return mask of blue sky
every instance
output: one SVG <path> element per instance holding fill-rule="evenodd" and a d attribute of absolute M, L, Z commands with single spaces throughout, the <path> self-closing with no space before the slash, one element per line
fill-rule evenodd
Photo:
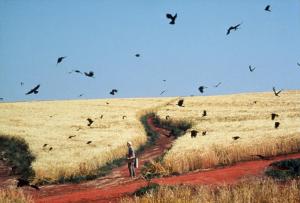
<path fill-rule="evenodd" d="M 230 0 L 226 1 L 174 0 L 133 0 L 129 1 L 99 0 L 0 0 L 0 96 L 6 101 L 41 100 L 77 99 L 79 94 L 84 94 L 83 98 L 111 98 L 110 90 L 114 88 L 120 90 L 115 97 L 157 97 L 162 90 L 168 90 L 164 96 L 200 95 L 198 88 L 201 84 L 209 87 L 203 95 L 216 95 L 245 92 L 270 91 L 273 86 L 284 89 L 300 89 L 300 67 L 296 65 L 300 60 L 300 0 L 281 1 L 250 0 L 246 1 Z M 76 74 L 67 74 L 72 69 L 95 72 L 95 78 L 89 78 Z M 169 25 L 165 13 L 179 14 L 175 25 Z M 25 93 L 37 84 L 41 84 L 39 95 L 26 95 Z M 228 27 L 242 22 L 241 28 L 227 36 L 226 31 Z M 59 56 L 67 56 L 66 60 L 56 66 L 56 61 Z M 263 9 L 270 3 L 272 12 L 267 12 Z M 249 64 L 257 68 L 253 73 L 248 70 Z M 218 88 L 211 87 L 218 82 L 223 82 Z M 140 58 L 135 57 L 136 52 L 140 54 Z M 19 82 L 25 82 L 22 87 Z"/>

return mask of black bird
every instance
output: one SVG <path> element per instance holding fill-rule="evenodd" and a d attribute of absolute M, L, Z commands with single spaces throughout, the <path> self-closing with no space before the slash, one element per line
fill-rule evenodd
<path fill-rule="evenodd" d="M 4 98 L 0 98 L 0 100 L 4 100 Z"/>
<path fill-rule="evenodd" d="M 85 76 L 94 78 L 94 72 L 92 71 L 88 71 L 90 72 L 84 72 Z"/>
<path fill-rule="evenodd" d="M 217 88 L 220 84 L 221 86 L 221 82 L 220 82 L 215 85 L 213 86 Z"/>
<path fill-rule="evenodd" d="M 197 89 L 201 92 L 199 93 L 204 93 L 204 89 L 208 87 L 202 86 L 201 86 Z"/>
<path fill-rule="evenodd" d="M 85 94 L 81 94 L 77 97 L 81 97 Z"/>
<path fill-rule="evenodd" d="M 275 113 L 272 113 L 271 115 L 271 119 L 274 120 L 276 116 L 277 118 L 279 115 Z"/>
<path fill-rule="evenodd" d="M 69 72 L 69 74 L 73 73 L 73 72 L 81 74 L 83 73 L 79 70 L 73 70 Z"/>
<path fill-rule="evenodd" d="M 195 138 L 197 136 L 198 132 L 197 130 L 192 130 L 191 133 L 191 138 Z"/>
<path fill-rule="evenodd" d="M 92 141 L 89 141 L 85 144 L 89 144 L 93 142 Z"/>
<path fill-rule="evenodd" d="M 231 138 L 234 140 L 236 140 L 240 138 L 239 136 L 235 136 Z"/>
<path fill-rule="evenodd" d="M 278 95 L 282 92 L 282 88 L 280 91 L 276 91 L 275 87 L 273 87 L 273 91 L 275 96 L 280 96 Z"/>
<path fill-rule="evenodd" d="M 123 115 L 122 118 L 123 119 L 127 118 L 127 116 L 125 115 Z"/>
<path fill-rule="evenodd" d="M 31 185 L 28 180 L 23 179 L 19 178 L 17 179 L 18 183 L 17 181 L 17 187 L 29 186 L 37 190 L 39 190 L 39 187 L 36 185 Z"/>
<path fill-rule="evenodd" d="M 252 72 L 257 68 L 254 67 L 253 69 L 251 65 L 249 65 L 249 69 L 251 73 Z"/>
<path fill-rule="evenodd" d="M 164 82 L 166 82 L 165 78 L 163 81 Z M 299 66 L 300 66 L 300 65 L 299 64 Z"/>
<path fill-rule="evenodd" d="M 136 57 L 140 57 L 140 54 L 135 54 Z"/>
<path fill-rule="evenodd" d="M 49 144 L 45 144 L 44 143 L 43 148 L 47 146 Z"/>
<path fill-rule="evenodd" d="M 252 102 L 255 104 L 258 102 L 256 101 Z"/>
<path fill-rule="evenodd" d="M 175 21 L 177 17 L 177 12 L 174 16 L 171 14 L 167 13 L 166 15 L 166 19 L 167 18 L 171 20 L 169 23 L 169 24 L 174 25 L 175 23 Z"/>
<path fill-rule="evenodd" d="M 109 103 L 110 102 L 106 102 L 107 106 Z"/>
<path fill-rule="evenodd" d="M 272 6 L 268 5 L 267 5 L 264 10 L 267 11 L 271 12 L 270 7 Z"/>
<path fill-rule="evenodd" d="M 116 95 L 114 94 L 118 92 L 118 90 L 116 89 L 112 89 L 110 93 L 112 95 Z"/>
<path fill-rule="evenodd" d="M 40 86 L 40 84 L 38 85 L 26 93 L 26 95 L 33 94 L 31 93 L 37 94 L 38 92 L 38 90 Z"/>
<path fill-rule="evenodd" d="M 183 106 L 184 100 L 185 99 L 180 99 L 177 104 L 178 106 L 183 107 L 185 106 Z"/>
<path fill-rule="evenodd" d="M 87 119 L 88 123 L 89 122 L 87 126 L 89 126 L 90 127 L 94 121 L 92 119 L 88 118 Z"/>
<path fill-rule="evenodd" d="M 281 122 L 275 122 L 274 126 L 276 130 L 279 126 L 281 124 L 279 123 Z"/>
<path fill-rule="evenodd" d="M 167 90 L 163 90 L 160 94 L 161 95 L 165 93 L 166 91 Z"/>
<path fill-rule="evenodd" d="M 300 66 L 300 63 L 298 62 L 297 61 L 297 65 Z"/>
<path fill-rule="evenodd" d="M 23 86 L 24 84 L 24 82 L 21 82 L 20 85 Z"/>
<path fill-rule="evenodd" d="M 208 131 L 203 131 L 202 134 L 202 136 L 205 136 L 207 132 Z"/>
<path fill-rule="evenodd" d="M 103 115 L 102 116 L 101 114 L 100 119 L 103 119 Z"/>
<path fill-rule="evenodd" d="M 207 112 L 208 111 L 204 110 L 202 116 L 203 117 L 207 116 Z"/>
<path fill-rule="evenodd" d="M 230 26 L 227 30 L 226 36 L 227 35 L 229 35 L 231 31 L 232 30 L 237 31 L 235 30 L 239 29 L 239 27 L 241 24 L 241 23 L 234 26 Z"/>
<path fill-rule="evenodd" d="M 62 57 L 59 57 L 57 60 L 57 64 L 61 63 L 63 60 L 64 58 L 65 60 L 66 56 Z"/>
<path fill-rule="evenodd" d="M 49 150 L 50 151 L 54 148 L 52 147 L 50 147 Z"/>
<path fill-rule="evenodd" d="M 171 117 L 168 115 L 164 118 L 167 120 Z"/>
<path fill-rule="evenodd" d="M 67 138 L 70 139 L 76 136 L 77 135 L 72 135 Z"/>

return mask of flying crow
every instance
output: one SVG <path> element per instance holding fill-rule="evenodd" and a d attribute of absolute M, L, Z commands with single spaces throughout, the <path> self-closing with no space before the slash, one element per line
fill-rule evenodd
<path fill-rule="evenodd" d="M 275 113 L 272 113 L 271 115 L 271 119 L 274 120 L 276 116 L 277 118 L 279 115 Z"/>
<path fill-rule="evenodd" d="M 239 136 L 235 136 L 231 138 L 234 140 L 236 140 L 240 138 Z"/>
<path fill-rule="evenodd" d="M 183 107 L 185 106 L 183 106 L 184 100 L 185 99 L 180 99 L 177 104 L 178 106 Z"/>
<path fill-rule="evenodd" d="M 93 142 L 92 141 L 89 141 L 85 144 L 89 144 Z"/>
<path fill-rule="evenodd" d="M 254 67 L 253 69 L 251 65 L 249 65 L 249 69 L 251 73 L 252 72 L 257 68 Z"/>
<path fill-rule="evenodd" d="M 202 86 L 201 86 L 197 89 L 201 92 L 199 93 L 204 93 L 204 89 L 208 87 Z"/>
<path fill-rule="evenodd" d="M 94 78 L 94 72 L 92 71 L 88 71 L 90 72 L 84 72 L 85 76 Z"/>
<path fill-rule="evenodd" d="M 272 6 L 268 5 L 267 5 L 264 10 L 270 12 L 271 12 L 271 11 L 270 7 Z"/>
<path fill-rule="evenodd" d="M 171 20 L 169 23 L 169 24 L 174 25 L 175 23 L 175 21 L 177 17 L 177 12 L 174 16 L 171 14 L 167 13 L 166 15 L 166 19 L 167 18 Z"/>
<path fill-rule="evenodd" d="M 66 56 L 62 57 L 59 57 L 57 60 L 57 64 L 61 63 L 63 60 L 64 58 L 65 60 Z"/>
<path fill-rule="evenodd" d="M 112 89 L 110 93 L 112 95 L 116 95 L 114 94 L 118 92 L 118 90 L 116 89 Z"/>
<path fill-rule="evenodd" d="M 191 138 L 195 138 L 197 136 L 198 132 L 197 130 L 192 130 L 191 133 Z"/>
<path fill-rule="evenodd" d="M 89 126 L 90 127 L 94 121 L 90 118 L 87 118 L 88 123 L 89 122 L 87 126 Z"/>
<path fill-rule="evenodd" d="M 204 110 L 202 116 L 203 117 L 207 116 L 207 112 L 208 111 Z"/>
<path fill-rule="evenodd" d="M 280 94 L 282 90 L 278 91 L 276 91 L 275 87 L 273 87 L 273 91 L 275 96 L 279 96 L 279 94 Z"/>
<path fill-rule="evenodd" d="M 26 93 L 26 95 L 33 94 L 31 93 L 37 94 L 38 92 L 38 90 L 40 86 L 40 84 L 38 85 Z"/>
<path fill-rule="evenodd" d="M 163 90 L 160 94 L 161 95 L 165 93 L 166 91 L 167 90 Z"/>
<path fill-rule="evenodd" d="M 221 86 L 221 82 L 220 82 L 215 85 L 213 86 L 217 88 L 220 84 Z"/>
<path fill-rule="evenodd" d="M 239 29 L 239 27 L 241 24 L 241 23 L 234 26 L 230 26 L 227 30 L 226 36 L 227 35 L 229 35 L 231 31 L 232 30 L 237 31 L 235 30 Z"/>
<path fill-rule="evenodd" d="M 281 122 L 275 122 L 274 126 L 276 130 L 279 126 L 281 124 L 279 123 Z"/>

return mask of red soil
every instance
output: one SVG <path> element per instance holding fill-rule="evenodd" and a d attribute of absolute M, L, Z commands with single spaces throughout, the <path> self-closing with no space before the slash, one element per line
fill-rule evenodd
<path fill-rule="evenodd" d="M 29 190 L 37 202 L 107 202 L 118 202 L 119 198 L 129 195 L 139 188 L 146 185 L 146 181 L 139 179 L 132 180 L 132 179 L 128 177 L 128 170 L 126 165 L 115 169 L 107 176 L 95 180 L 77 184 L 51 185 L 41 187 L 40 191 Z M 270 160 L 259 160 L 243 162 L 228 167 L 188 173 L 178 176 L 153 179 L 152 181 L 161 185 L 190 184 L 201 184 L 214 185 L 227 183 L 228 184 L 234 183 L 243 177 L 254 176 L 262 176 L 265 168 L 272 162 L 287 159 L 300 158 L 300 153 L 296 154 L 286 155 L 276 157 Z M 164 150 L 168 149 L 171 145 L 173 139 L 166 136 L 160 136 L 155 145 L 145 150 L 141 156 L 139 156 L 141 167 L 145 161 L 152 159 L 162 154 Z M 167 135 L 170 133 L 163 129 L 158 128 L 153 125 L 152 119 L 148 119 L 148 122 L 154 130 L 158 131 L 162 135 Z M 138 173 L 140 172 L 140 166 Z"/>

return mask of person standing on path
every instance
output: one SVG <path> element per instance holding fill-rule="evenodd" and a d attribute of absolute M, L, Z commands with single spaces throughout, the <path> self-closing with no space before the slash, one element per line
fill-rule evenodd
<path fill-rule="evenodd" d="M 132 142 L 128 141 L 127 143 L 128 149 L 128 153 L 127 157 L 128 165 L 129 173 L 131 178 L 134 178 L 136 174 L 135 173 L 135 169 L 134 164 L 135 160 L 136 156 L 135 158 L 135 153 L 133 148 L 132 146 Z"/>

